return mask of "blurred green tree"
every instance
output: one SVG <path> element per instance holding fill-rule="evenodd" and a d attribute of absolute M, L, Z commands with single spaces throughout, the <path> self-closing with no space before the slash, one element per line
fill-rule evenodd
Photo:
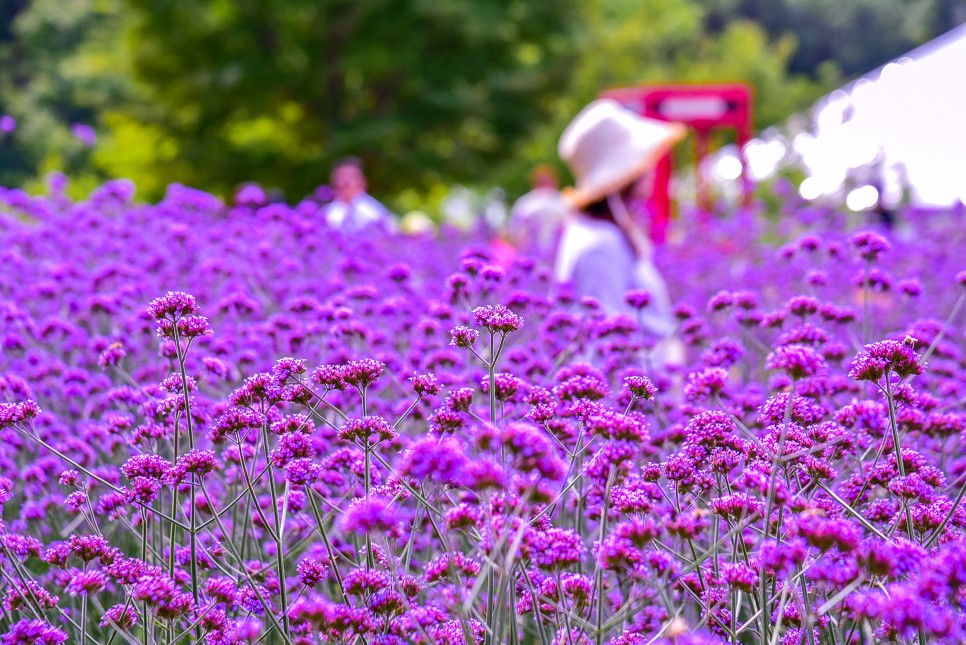
<path fill-rule="evenodd" d="M 97 107 L 116 95 L 110 88 L 120 81 L 109 77 L 93 78 L 75 64 L 78 52 L 98 34 L 97 27 L 104 22 L 103 2 L 92 0 L 75 0 L 66 3 L 58 0 L 12 0 L 0 3 L 0 113 L 9 113 L 17 119 L 17 131 L 0 142 L 0 185 L 19 185 L 45 171 L 57 169 L 83 174 L 88 167 L 89 150 L 69 132 L 72 123 L 89 123 L 97 117 Z M 89 173 L 80 183 L 94 184 L 94 177 Z"/>
<path fill-rule="evenodd" d="M 882 65 L 966 20 L 966 2 L 962 0 L 707 0 L 709 32 L 719 31 L 738 17 L 758 22 L 773 39 L 793 34 L 799 44 L 787 64 L 790 73 L 814 75 L 823 63 L 833 62 L 849 78 L 862 74 Z"/>
<path fill-rule="evenodd" d="M 563 85 L 573 52 L 569 37 L 576 0 L 548 3 L 537 0 L 350 0 L 199 0 L 191 3 L 162 0 L 125 0 L 124 56 L 129 60 L 138 100 L 105 110 L 101 118 L 109 131 L 94 160 L 105 172 L 130 176 L 150 193 L 158 193 L 151 178 L 189 182 L 227 195 L 240 180 L 253 179 L 285 191 L 289 199 L 297 199 L 327 180 L 332 159 L 354 153 L 369 162 L 367 172 L 377 194 L 392 193 L 411 186 L 427 188 L 444 176 L 449 181 L 468 181 L 485 175 L 490 165 L 515 154 L 516 144 L 544 114 L 547 96 Z"/>
<path fill-rule="evenodd" d="M 374 192 L 408 206 L 446 193 L 441 187 L 458 182 L 481 187 L 504 185 L 511 196 L 523 193 L 531 164 L 556 160 L 556 139 L 575 112 L 609 86 L 689 81 L 747 81 L 756 89 L 756 127 L 778 123 L 842 81 L 842 71 L 868 71 L 887 49 L 894 56 L 944 30 L 965 11 L 966 0 L 562 0 L 552 3 L 535 0 L 302 0 L 6 0 L 0 3 L 0 111 L 17 117 L 18 131 L 0 142 L 0 184 L 24 184 L 55 168 L 80 178 L 75 193 L 107 176 L 135 179 L 141 198 L 156 199 L 170 181 L 183 181 L 227 196 L 243 180 L 283 189 L 293 201 L 327 180 L 332 159 L 348 153 L 365 158 Z M 74 121 L 96 125 L 99 143 L 91 152 L 69 133 Z"/>
<path fill-rule="evenodd" d="M 757 130 L 781 122 L 794 112 L 807 108 L 819 97 L 834 88 L 842 80 L 834 65 L 826 65 L 816 72 L 816 78 L 788 73 L 788 64 L 796 49 L 796 38 L 789 33 L 772 41 L 758 24 L 749 20 L 734 20 L 718 33 L 710 34 L 705 29 L 706 11 L 693 0 L 664 0 L 644 3 L 631 0 L 588 0 L 583 6 L 582 28 L 578 42 L 580 55 L 572 76 L 571 87 L 554 103 L 553 118 L 538 126 L 519 156 L 511 160 L 500 169 L 500 182 L 509 187 L 511 194 L 522 194 L 527 168 L 537 163 L 556 160 L 556 143 L 564 127 L 580 108 L 610 87 L 671 83 L 748 82 L 755 92 L 754 124 Z M 691 150 L 687 149 L 678 159 L 683 162 L 688 159 Z"/>

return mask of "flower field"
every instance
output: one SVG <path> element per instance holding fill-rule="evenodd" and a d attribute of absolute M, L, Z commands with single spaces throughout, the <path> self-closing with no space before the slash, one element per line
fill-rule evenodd
<path fill-rule="evenodd" d="M 777 222 L 747 211 L 709 219 L 687 214 L 675 224 L 684 239 L 658 251 L 658 263 L 668 279 L 687 360 L 679 367 L 658 365 L 653 356 L 668 342 L 641 332 L 633 311 L 647 296 L 631 292 L 627 314 L 610 316 L 552 281 L 548 260 L 497 252 L 481 234 L 444 230 L 439 236 L 390 234 L 349 240 L 321 224 L 314 204 L 225 207 L 213 196 L 177 185 L 156 205 L 137 204 L 129 183 L 111 181 L 83 202 L 0 189 L 0 469 L 1 643 L 270 643 L 622 645 L 724 643 L 960 643 L 966 641 L 966 453 L 966 389 L 962 306 L 966 297 L 966 232 L 957 213 L 908 213 L 899 233 L 849 226 L 845 214 L 789 201 Z"/>

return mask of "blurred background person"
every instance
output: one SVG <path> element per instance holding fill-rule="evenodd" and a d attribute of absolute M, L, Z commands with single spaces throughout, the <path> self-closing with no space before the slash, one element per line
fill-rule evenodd
<path fill-rule="evenodd" d="M 386 207 L 367 192 L 368 185 L 364 172 L 363 162 L 358 157 L 350 156 L 337 160 L 332 169 L 330 180 L 333 199 L 323 209 L 323 215 L 328 225 L 348 233 L 357 233 L 370 228 L 389 230 L 394 229 L 394 217 Z"/>
<path fill-rule="evenodd" d="M 516 201 L 511 208 L 507 229 L 510 242 L 522 251 L 538 255 L 552 254 L 557 241 L 567 208 L 559 190 L 559 181 L 556 173 L 550 165 L 541 164 L 534 167 L 530 174 L 531 190 Z"/>
<path fill-rule="evenodd" d="M 644 118 L 629 111 L 613 100 L 604 99 L 591 103 L 568 125 L 559 142 L 558 152 L 575 177 L 575 186 L 562 193 L 573 210 L 567 217 L 555 261 L 555 277 L 558 281 L 572 283 L 579 296 L 595 298 L 607 313 L 623 313 L 637 318 L 644 329 L 660 337 L 672 334 L 675 325 L 666 283 L 653 263 L 651 242 L 644 228 L 636 221 L 629 208 L 638 182 L 674 144 L 685 136 L 685 128 L 681 125 Z M 646 306 L 634 306 L 626 301 L 627 293 L 647 291 Z"/>
<path fill-rule="evenodd" d="M 642 227 L 652 242 L 657 243 L 665 239 L 667 223 L 661 223 L 655 218 L 651 201 L 654 190 L 655 172 L 647 172 L 634 182 L 627 190 L 628 194 L 627 206 L 637 224 Z"/>

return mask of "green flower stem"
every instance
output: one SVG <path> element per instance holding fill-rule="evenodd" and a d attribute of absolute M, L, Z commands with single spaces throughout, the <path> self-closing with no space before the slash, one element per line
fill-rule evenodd
<path fill-rule="evenodd" d="M 279 500 L 273 471 L 268 442 L 269 430 L 266 422 L 263 426 L 264 439 L 263 444 L 267 474 L 272 502 L 272 509 L 275 529 L 274 538 L 276 545 L 276 569 L 279 580 L 280 600 L 284 633 L 289 634 L 289 624 L 287 590 L 284 557 L 284 544 L 283 527 L 280 519 L 279 504 L 288 502 Z"/>
<path fill-rule="evenodd" d="M 245 560 L 235 547 L 229 540 L 223 543 L 228 551 L 240 566 L 239 571 L 251 587 L 257 599 L 262 606 L 266 616 L 270 621 L 275 630 L 278 631 L 282 638 L 284 643 L 291 645 L 291 640 L 289 637 L 289 632 L 280 625 L 276 617 L 272 607 L 262 595 L 258 588 L 257 584 L 248 572 L 244 565 Z M 203 495 L 208 503 L 209 507 L 215 507 L 203 483 L 200 488 Z M 216 515 L 216 522 L 222 535 L 228 534 L 220 518 Z"/>
<path fill-rule="evenodd" d="M 193 599 L 196 605 L 200 602 L 199 589 L 199 578 L 197 568 L 197 524 L 196 501 L 196 490 L 192 475 L 190 493 L 189 538 L 191 583 Z M 184 402 L 184 410 L 189 451 L 194 449 L 194 431 L 191 414 L 190 396 L 189 396 L 185 364 L 187 351 L 190 344 L 190 338 L 182 350 L 180 333 L 176 323 L 174 329 L 174 334 L 182 386 L 182 391 Z M 177 461 L 177 446 L 175 452 L 175 461 Z M 174 547 L 172 541 L 172 559 Z M 171 515 L 176 516 L 175 511 Z M 177 440 L 177 431 L 175 439 Z"/>
<path fill-rule="evenodd" d="M 320 512 L 318 505 L 313 495 L 311 489 L 307 495 L 313 509 L 317 522 L 320 533 L 330 561 L 340 594 L 345 604 L 350 605 L 349 600 L 344 588 L 343 581 L 338 565 L 337 558 L 333 548 L 329 540 L 325 529 L 323 517 Z"/>
<path fill-rule="evenodd" d="M 791 417 L 792 406 L 796 388 L 796 382 L 793 378 L 789 389 L 788 396 L 777 453 L 773 456 L 772 466 L 767 493 L 766 507 L 764 513 L 761 543 L 765 542 L 769 536 L 769 526 L 772 508 L 774 503 L 775 487 L 778 475 L 779 461 L 783 453 Z M 760 581 L 761 636 L 764 643 L 770 642 L 769 635 L 770 626 L 769 622 L 770 618 L 768 610 L 768 595 L 763 574 Z"/>

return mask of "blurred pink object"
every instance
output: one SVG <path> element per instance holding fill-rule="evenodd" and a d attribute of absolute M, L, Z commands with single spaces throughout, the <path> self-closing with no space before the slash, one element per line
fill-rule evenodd
<path fill-rule="evenodd" d="M 495 265 L 505 268 L 509 268 L 513 263 L 517 255 L 517 251 L 516 247 L 507 241 L 497 237 L 490 241 L 490 249 L 493 261 Z"/>
<path fill-rule="evenodd" d="M 87 147 L 93 147 L 96 142 L 96 134 L 94 129 L 90 125 L 79 123 L 74 123 L 71 128 L 71 132 L 74 137 L 78 139 L 81 143 Z"/>

